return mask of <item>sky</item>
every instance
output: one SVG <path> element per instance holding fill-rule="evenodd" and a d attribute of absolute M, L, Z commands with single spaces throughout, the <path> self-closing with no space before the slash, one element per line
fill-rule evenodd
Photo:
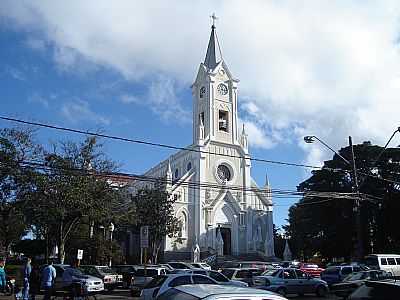
<path fill-rule="evenodd" d="M 304 135 L 316 135 L 334 148 L 344 147 L 350 134 L 356 144 L 367 140 L 382 146 L 399 125 L 400 59 L 399 49 L 400 1 L 315 0 L 303 1 L 227 1 L 107 1 L 22 1 L 2 0 L 0 6 L 0 111 L 2 115 L 155 142 L 185 147 L 192 142 L 191 116 L 192 102 L 190 86 L 205 55 L 210 32 L 210 15 L 215 12 L 218 17 L 216 25 L 224 59 L 233 75 L 239 79 L 239 118 L 246 124 L 252 157 L 321 166 L 333 154 L 319 144 L 304 144 Z M 139 174 L 172 154 L 170 150 L 117 142 L 104 141 L 107 154 L 120 163 L 122 171 Z M 253 162 L 252 175 L 262 187 L 267 173 L 272 188 L 295 190 L 297 185 L 310 175 L 309 169 Z M 288 209 L 295 199 L 275 198 L 274 221 L 278 227 L 286 223 Z M 37 137 L 43 142 L 80 138 L 72 135 L 41 129 Z M 0 127 L 12 125 L 1 120 Z M 392 142 L 399 145 L 399 136 Z"/>

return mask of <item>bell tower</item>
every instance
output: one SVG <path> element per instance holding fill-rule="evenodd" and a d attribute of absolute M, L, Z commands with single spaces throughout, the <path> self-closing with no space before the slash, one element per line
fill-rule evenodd
<path fill-rule="evenodd" d="M 203 145 L 209 141 L 213 141 L 230 144 L 239 144 L 238 122 L 237 111 L 237 85 L 240 80 L 234 79 L 223 59 L 217 34 L 215 24 L 216 16 L 212 15 L 213 23 L 211 27 L 211 33 L 204 62 L 200 64 L 196 79 L 192 86 L 193 106 L 193 143 L 196 145 Z"/>

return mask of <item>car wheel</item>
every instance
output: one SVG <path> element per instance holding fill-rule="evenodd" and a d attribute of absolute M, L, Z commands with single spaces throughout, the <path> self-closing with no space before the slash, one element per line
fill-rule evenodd
<path fill-rule="evenodd" d="M 319 286 L 318 286 L 316 291 L 316 295 L 320 297 L 325 297 L 327 293 L 327 291 L 326 287 L 325 287 L 321 285 Z"/>
<path fill-rule="evenodd" d="M 282 288 L 278 288 L 276 292 L 281 295 L 284 296 L 286 296 L 286 289 L 281 287 Z"/>

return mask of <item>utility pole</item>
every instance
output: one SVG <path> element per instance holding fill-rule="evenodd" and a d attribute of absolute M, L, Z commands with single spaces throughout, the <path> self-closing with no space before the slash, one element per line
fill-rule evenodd
<path fill-rule="evenodd" d="M 359 262 L 363 257 L 363 237 L 361 219 L 361 207 L 360 203 L 361 199 L 360 197 L 356 166 L 355 161 L 354 150 L 351 136 L 349 136 L 349 144 L 351 151 L 351 164 L 353 176 L 353 190 L 356 194 L 356 199 L 355 199 L 353 211 L 355 212 L 356 216 L 356 234 L 355 253 L 355 257 Z"/>

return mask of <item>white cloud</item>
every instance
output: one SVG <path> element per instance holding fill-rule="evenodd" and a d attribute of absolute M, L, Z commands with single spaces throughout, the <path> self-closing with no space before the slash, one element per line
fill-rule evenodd
<path fill-rule="evenodd" d="M 209 33 L 209 16 L 214 10 L 220 17 L 217 26 L 224 56 L 234 75 L 241 79 L 239 100 L 246 114 L 243 119 L 254 125 L 252 135 L 256 136 L 254 146 L 267 147 L 277 143 L 297 143 L 303 134 L 315 134 L 336 147 L 346 144 L 348 135 L 352 135 L 355 143 L 367 139 L 382 145 L 399 124 L 400 58 L 398 45 L 400 6 L 400 1 L 312 0 L 306 2 L 292 1 L 204 1 L 195 3 L 191 1 L 121 1 L 113 5 L 106 1 L 71 1 L 62 2 L 52 1 L 8 1 L 2 3 L 1 15 L 24 29 L 34 28 L 44 33 L 43 38 L 56 46 L 55 59 L 58 64 L 71 66 L 71 70 L 78 69 L 84 59 L 93 64 L 114 68 L 130 80 L 155 79 L 145 100 L 166 119 L 176 114 L 188 115 L 182 110 L 178 90 L 189 85 L 194 78 L 197 67 L 204 56 Z M 321 157 L 301 144 L 302 148 L 309 154 L 307 162 L 332 155 L 323 149 Z"/>
<path fill-rule="evenodd" d="M 268 137 L 267 136 L 265 132 L 266 130 L 262 128 L 260 124 L 257 124 L 251 121 L 241 120 L 239 118 L 239 125 L 241 129 L 244 123 L 245 127 L 245 131 L 248 136 L 248 141 L 251 147 L 261 148 L 265 149 L 269 149 L 275 146 L 275 143 Z"/>
<path fill-rule="evenodd" d="M 28 98 L 28 102 L 31 103 L 39 104 L 46 109 L 48 109 L 50 106 L 49 100 L 44 97 L 41 95 L 37 93 L 35 93 Z M 56 98 L 54 97 L 49 97 L 53 100 Z"/>
<path fill-rule="evenodd" d="M 120 101 L 125 104 L 129 104 L 133 103 L 136 104 L 140 104 L 141 100 L 139 97 L 132 95 L 131 95 L 126 94 L 121 96 Z"/>
<path fill-rule="evenodd" d="M 63 103 L 61 110 L 62 115 L 69 121 L 72 123 L 78 123 L 84 121 L 91 121 L 101 125 L 110 125 L 110 119 L 94 112 L 90 107 L 89 103 L 85 101 L 79 100 L 78 101 Z"/>

